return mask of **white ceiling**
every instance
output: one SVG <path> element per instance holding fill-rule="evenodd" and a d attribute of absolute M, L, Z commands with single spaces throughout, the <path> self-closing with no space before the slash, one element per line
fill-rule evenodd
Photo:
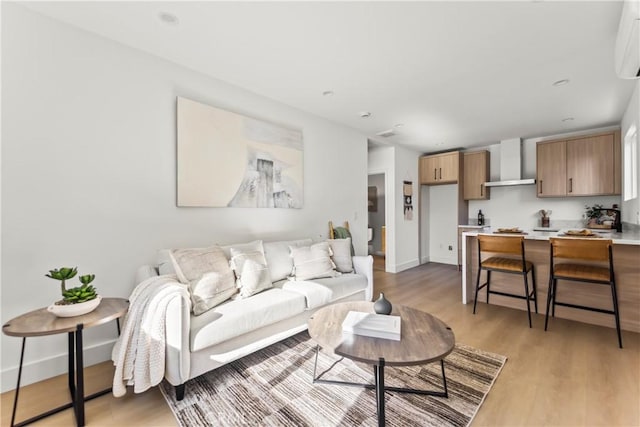
<path fill-rule="evenodd" d="M 410 2 L 33 2 L 21 4 L 39 12 L 284 103 L 356 129 L 373 139 L 407 146 L 424 152 L 490 144 L 506 138 L 543 136 L 619 123 L 628 103 L 635 81 L 617 79 L 613 65 L 614 44 L 622 5 L 620 1 Z M 160 12 L 170 12 L 180 20 L 176 26 L 163 23 L 158 16 Z M 402 123 L 395 136 L 384 139 L 375 134 Z M 554 87 L 552 82 L 569 78 L 570 84 Z M 360 111 L 371 111 L 371 118 L 359 118 Z M 334 92 L 334 96 L 322 96 L 327 89 Z"/>

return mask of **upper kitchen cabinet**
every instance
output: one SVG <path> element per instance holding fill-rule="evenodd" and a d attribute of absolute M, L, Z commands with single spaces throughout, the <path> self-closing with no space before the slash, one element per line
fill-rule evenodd
<path fill-rule="evenodd" d="M 620 194 L 620 144 L 620 131 L 611 132 L 585 136 L 556 141 L 541 142 L 537 144 L 537 197 L 554 197 L 608 195 Z"/>
<path fill-rule="evenodd" d="M 420 157 L 419 165 L 420 173 L 420 183 L 428 185 L 449 184 L 458 182 L 461 169 L 461 157 L 460 152 L 452 152 Z"/>
<path fill-rule="evenodd" d="M 463 178 L 463 200 L 485 200 L 490 198 L 489 192 L 489 188 L 485 187 L 485 182 L 489 181 L 490 173 L 489 165 L 490 163 L 489 152 L 485 150 L 471 153 L 464 153 L 463 160 L 464 169 Z"/>

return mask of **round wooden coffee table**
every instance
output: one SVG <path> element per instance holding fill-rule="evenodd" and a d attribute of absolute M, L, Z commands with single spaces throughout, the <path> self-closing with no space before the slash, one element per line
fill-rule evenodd
<path fill-rule="evenodd" d="M 409 307 L 394 305 L 391 315 L 401 316 L 401 337 L 399 341 L 356 335 L 342 331 L 342 323 L 349 311 L 354 311 L 374 313 L 372 302 L 357 301 L 334 304 L 323 308 L 314 313 L 308 323 L 309 335 L 317 343 L 313 377 L 313 383 L 337 384 L 363 387 L 376 390 L 378 425 L 385 426 L 384 392 L 389 391 L 448 397 L 448 393 L 443 359 L 452 352 L 455 344 L 454 332 L 443 322 L 430 314 Z M 443 391 L 421 390 L 384 386 L 384 366 L 402 366 L 426 364 L 440 360 L 443 382 Z M 375 384 L 363 384 L 321 379 L 316 377 L 317 354 L 320 346 L 325 350 L 355 361 L 373 365 Z"/>

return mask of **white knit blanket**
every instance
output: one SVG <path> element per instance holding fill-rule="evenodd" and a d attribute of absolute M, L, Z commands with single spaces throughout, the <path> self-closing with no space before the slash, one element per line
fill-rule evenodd
<path fill-rule="evenodd" d="M 134 385 L 134 393 L 140 393 L 160 383 L 164 376 L 165 368 L 165 318 L 168 305 L 176 298 L 184 298 L 189 302 L 189 296 L 186 287 L 178 282 L 175 275 L 164 275 L 149 278 L 140 283 L 134 290 L 129 299 L 130 305 L 129 310 L 124 320 L 120 335 L 112 351 L 112 359 L 116 368 L 113 381 L 113 396 L 120 397 L 126 394 L 126 386 Z"/>

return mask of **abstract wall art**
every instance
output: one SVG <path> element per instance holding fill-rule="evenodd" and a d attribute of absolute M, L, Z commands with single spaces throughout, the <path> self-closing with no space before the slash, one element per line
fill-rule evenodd
<path fill-rule="evenodd" d="M 302 131 L 242 115 L 179 97 L 177 101 L 177 205 L 187 207 L 242 207 L 265 208 L 303 208 L 303 144 Z"/>

